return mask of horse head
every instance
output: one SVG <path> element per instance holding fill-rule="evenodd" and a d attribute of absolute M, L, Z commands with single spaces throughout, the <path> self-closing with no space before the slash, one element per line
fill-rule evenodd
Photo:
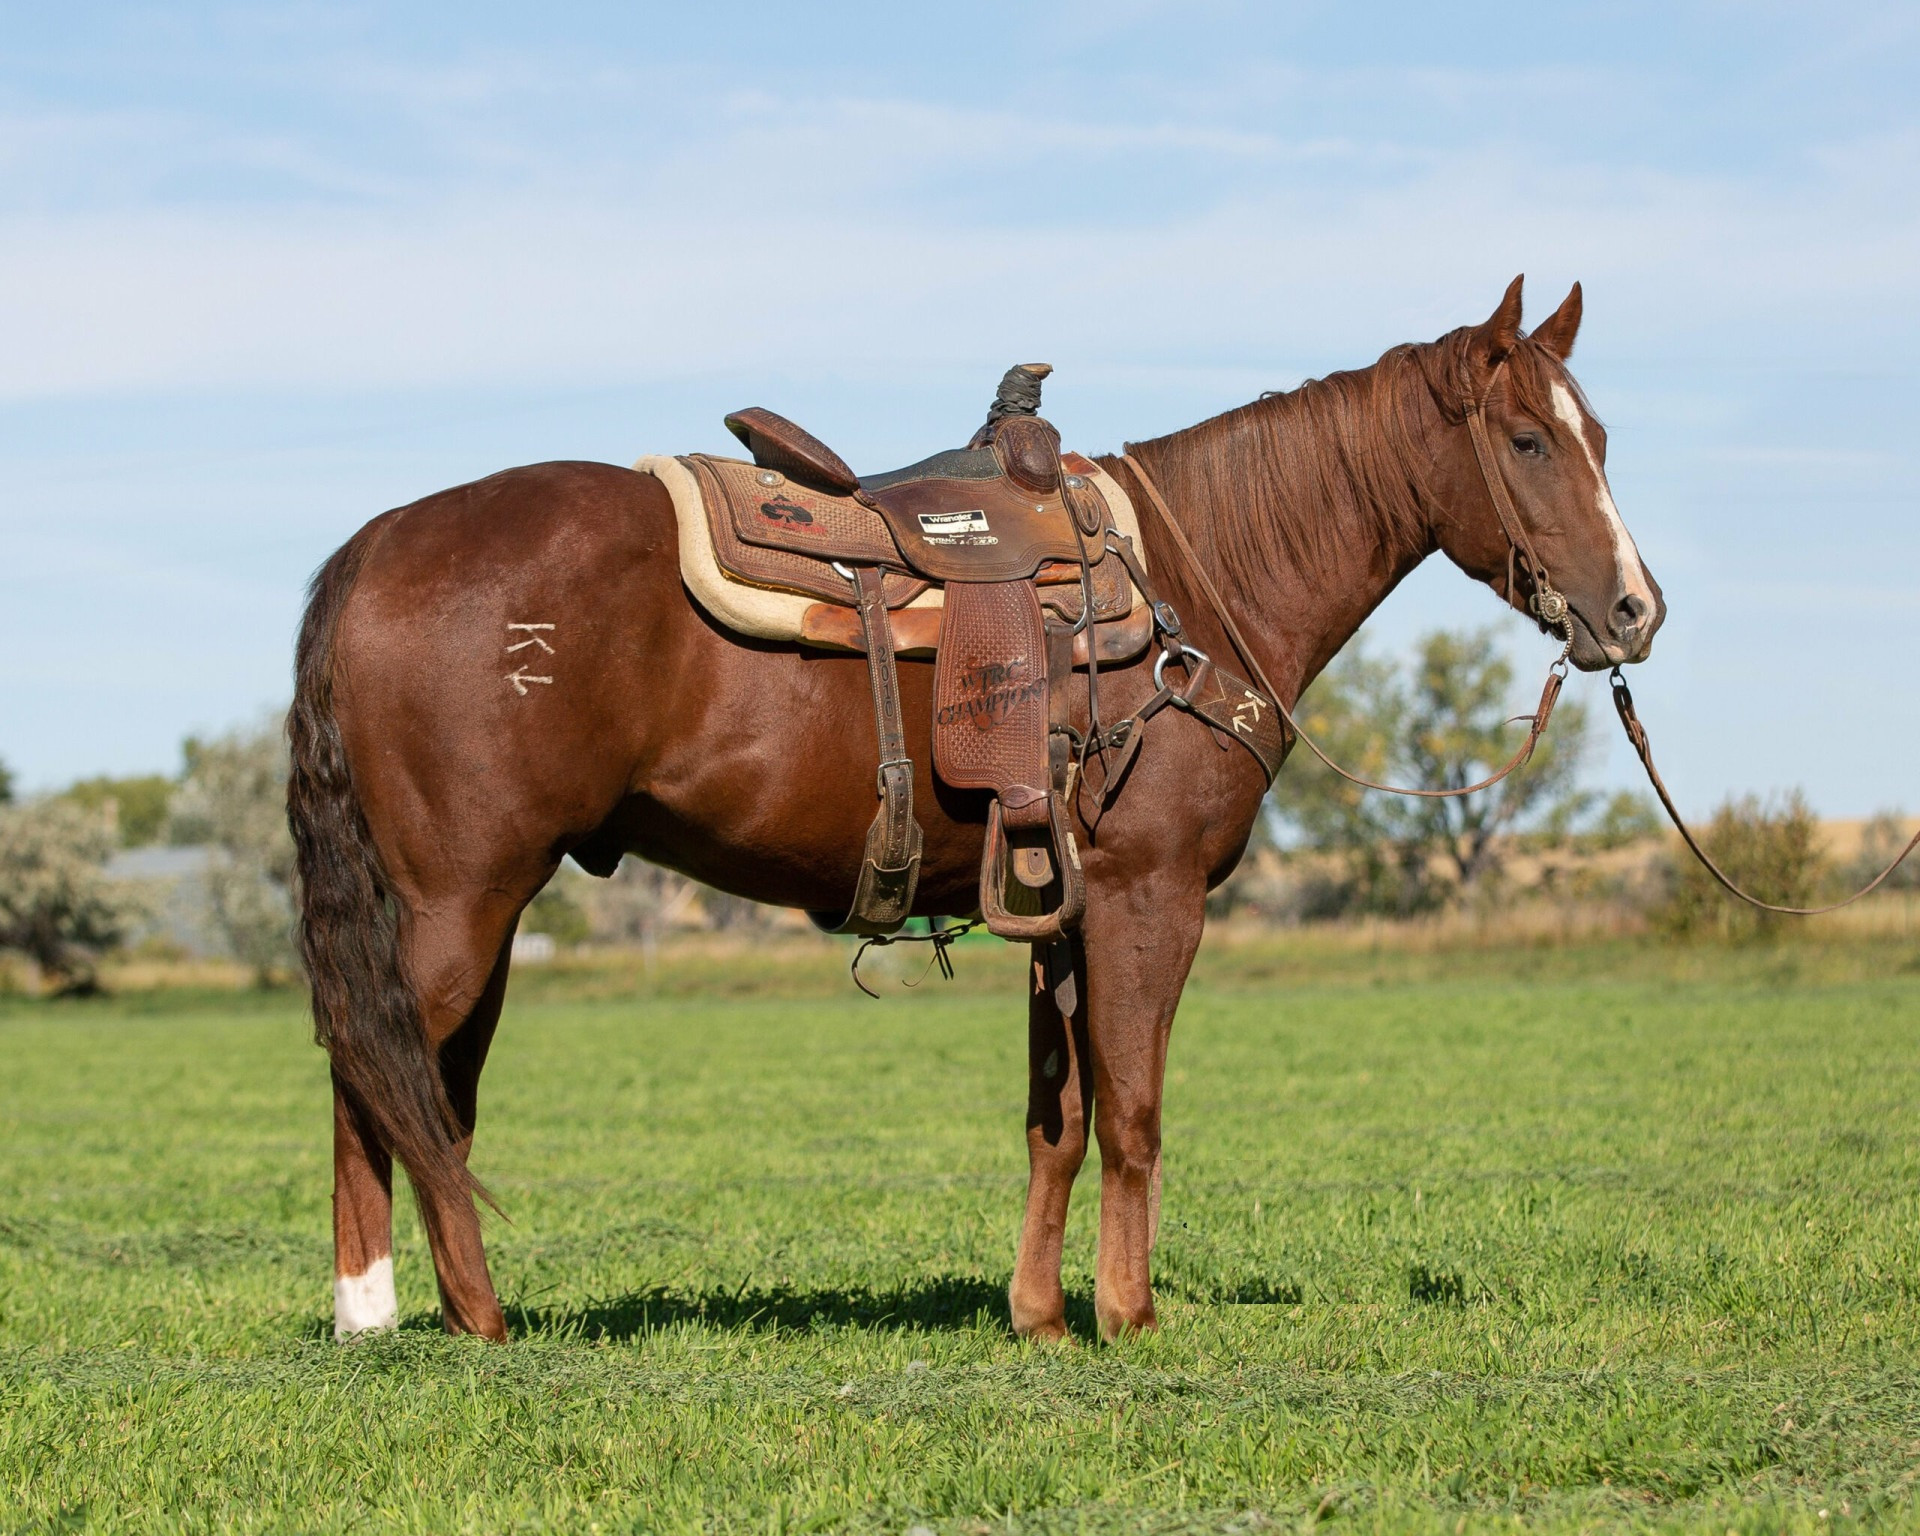
<path fill-rule="evenodd" d="M 1664 601 L 1614 503 L 1605 472 L 1607 436 L 1566 365 L 1581 321 L 1583 295 L 1577 282 L 1558 309 L 1530 334 L 1521 332 L 1522 278 L 1516 277 L 1489 320 L 1448 337 L 1451 365 L 1435 383 L 1448 419 L 1459 423 L 1441 457 L 1449 516 L 1435 520 L 1438 543 L 1456 564 L 1549 628 L 1558 628 L 1551 591 L 1565 596 L 1573 664 L 1590 671 L 1645 659 L 1665 615 Z M 1477 450 L 1473 441 L 1474 413 L 1479 412 L 1486 431 Z"/>

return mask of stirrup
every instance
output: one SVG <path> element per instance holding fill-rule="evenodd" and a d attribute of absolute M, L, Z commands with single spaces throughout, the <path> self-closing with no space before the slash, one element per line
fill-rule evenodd
<path fill-rule="evenodd" d="M 896 934 L 911 914 L 922 858 L 922 831 L 912 815 L 912 765 L 904 760 L 884 766 L 878 776 L 883 794 L 882 804 L 868 830 L 862 866 L 853 902 L 844 916 L 829 912 L 809 911 L 809 919 L 824 932 L 872 937 Z"/>
<path fill-rule="evenodd" d="M 989 931 L 1002 939 L 1042 943 L 1057 940 L 1078 927 L 1085 909 L 1085 884 L 1077 847 L 1068 823 L 1064 799 L 1058 791 L 1050 791 L 1047 798 L 1050 848 L 1045 844 L 1025 844 L 1017 850 L 1010 848 L 1001 803 L 997 796 L 990 804 L 979 888 L 981 914 Z M 1053 911 L 1036 914 L 1016 914 L 1005 903 L 1006 882 L 1010 873 L 1029 889 L 1043 890 L 1057 883 L 1061 895 Z"/>

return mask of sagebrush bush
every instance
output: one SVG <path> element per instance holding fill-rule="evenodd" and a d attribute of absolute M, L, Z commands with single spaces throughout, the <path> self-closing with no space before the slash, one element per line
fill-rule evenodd
<path fill-rule="evenodd" d="M 1817 818 L 1800 790 L 1796 789 L 1781 799 L 1764 801 L 1754 794 L 1722 803 L 1699 838 L 1703 848 L 1736 884 L 1760 899 L 1780 905 L 1807 906 L 1817 903 L 1831 869 L 1819 843 Z M 1657 925 L 1672 936 L 1743 942 L 1773 938 L 1784 918 L 1760 911 L 1728 895 L 1688 850 L 1676 847 L 1666 898 L 1654 914 Z"/>
<path fill-rule="evenodd" d="M 118 843 L 112 808 L 90 808 L 59 798 L 45 797 L 0 809 L 0 949 L 14 951 L 31 959 L 57 991 L 80 994 L 96 990 L 99 955 L 121 943 L 133 921 L 145 912 L 145 904 L 127 883 L 108 879 L 103 868 Z"/>

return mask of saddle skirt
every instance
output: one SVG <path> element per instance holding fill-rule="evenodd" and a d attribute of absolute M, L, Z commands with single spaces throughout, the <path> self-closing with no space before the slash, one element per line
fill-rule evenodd
<path fill-rule="evenodd" d="M 1036 413 L 1044 365 L 1019 365 L 1007 373 L 986 423 L 965 446 L 862 481 L 832 449 L 788 419 L 757 406 L 730 414 L 725 423 L 752 454 L 752 462 L 705 455 L 642 458 L 634 467 L 665 484 L 675 511 L 682 578 L 695 601 L 722 625 L 754 638 L 865 653 L 872 698 L 879 800 L 847 911 L 813 914 L 828 931 L 891 935 L 913 912 L 923 837 L 912 810 L 915 772 L 897 682 L 896 655 L 934 658 L 931 764 L 944 785 L 988 796 L 978 911 L 1001 937 L 1054 944 L 1079 924 L 1086 893 L 1069 807 L 1088 738 L 1077 726 L 1069 687 L 1076 667 L 1086 668 L 1089 717 L 1099 666 L 1136 659 L 1152 641 L 1157 622 L 1133 508 L 1122 488 L 1091 459 L 1061 453 L 1057 431 Z"/>
<path fill-rule="evenodd" d="M 846 495 L 826 493 L 772 469 L 721 457 L 651 455 L 635 461 L 634 470 L 652 475 L 667 489 L 675 511 L 681 579 L 698 604 L 723 627 L 753 638 L 858 653 L 866 649 L 849 582 L 832 565 L 879 565 L 897 655 L 930 660 L 938 648 L 946 599 L 943 582 L 909 572 L 893 530 L 900 522 Z M 959 580 L 1001 579 L 959 560 L 978 551 L 999 555 L 1002 545 L 970 544 L 1009 526 L 1008 512 L 988 493 L 961 498 L 979 506 L 951 506 L 952 477 L 934 475 L 890 491 L 887 475 L 873 480 L 890 509 L 905 503 L 916 561 L 967 573 Z M 1139 656 L 1151 640 L 1151 613 L 1098 535 L 1085 539 L 1094 596 L 1097 656 L 1103 666 Z M 1024 541 L 998 568 L 1030 565 L 1044 611 L 1077 624 L 1083 599 L 1077 549 L 1055 532 L 1051 540 L 1023 526 Z M 1141 548 L 1135 509 L 1121 485 L 1090 459 L 1067 453 L 1062 463 L 1097 496 L 1114 528 Z M 1076 637 L 1075 664 L 1086 665 L 1087 636 Z"/>

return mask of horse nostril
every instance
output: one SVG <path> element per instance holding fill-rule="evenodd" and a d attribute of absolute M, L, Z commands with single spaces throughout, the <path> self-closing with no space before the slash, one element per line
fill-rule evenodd
<path fill-rule="evenodd" d="M 1614 606 L 1611 617 L 1611 627 L 1617 636 L 1625 636 L 1636 630 L 1650 612 L 1650 607 L 1644 600 L 1635 595 L 1630 594 L 1621 598 Z"/>

